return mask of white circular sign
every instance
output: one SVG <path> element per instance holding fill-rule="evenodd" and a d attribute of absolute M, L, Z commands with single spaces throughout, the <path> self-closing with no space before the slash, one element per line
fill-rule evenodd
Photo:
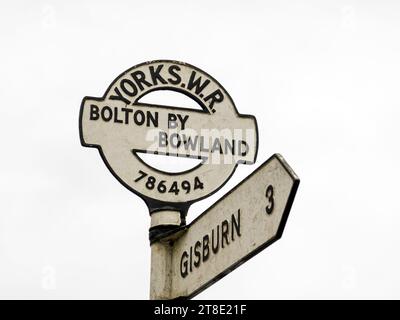
<path fill-rule="evenodd" d="M 80 138 L 83 146 L 97 148 L 105 164 L 115 177 L 126 187 L 143 198 L 150 207 L 155 206 L 173 207 L 188 205 L 217 191 L 232 175 L 238 163 L 254 163 L 256 158 L 258 142 L 257 124 L 255 118 L 249 115 L 239 115 L 233 101 L 227 92 L 214 78 L 194 66 L 176 61 L 160 60 L 139 64 L 124 72 L 113 81 L 102 98 L 86 97 L 82 101 L 80 113 Z M 175 173 L 161 171 L 147 164 L 137 154 L 141 152 L 202 159 L 199 165 L 189 170 Z M 203 110 L 148 104 L 138 102 L 143 96 L 155 90 L 171 90 L 181 92 L 199 103 Z"/>

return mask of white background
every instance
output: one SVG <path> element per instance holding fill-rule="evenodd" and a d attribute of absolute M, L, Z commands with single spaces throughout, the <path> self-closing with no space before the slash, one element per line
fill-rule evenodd
<path fill-rule="evenodd" d="M 189 62 L 214 76 L 233 97 L 239 112 L 256 116 L 259 125 L 260 143 L 257 164 L 250 166 L 241 165 L 227 185 L 216 194 L 192 206 L 189 213 L 190 221 L 223 195 L 275 152 L 280 152 L 300 177 L 301 182 L 283 238 L 198 296 L 203 299 L 350 298 L 400 298 L 400 215 L 399 189 L 400 43 L 400 3 L 396 1 L 229 1 L 0 1 L 0 134 L 1 138 L 0 183 L 0 298 L 111 298 L 148 299 L 150 250 L 148 239 L 149 215 L 142 200 L 127 190 L 109 173 L 96 150 L 81 147 L 78 132 L 78 112 L 83 96 L 101 96 L 114 78 L 133 65 L 153 59 L 171 59 Z"/>

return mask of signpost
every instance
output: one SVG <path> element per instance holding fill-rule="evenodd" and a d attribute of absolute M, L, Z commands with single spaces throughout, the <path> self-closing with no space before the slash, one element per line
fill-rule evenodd
<path fill-rule="evenodd" d="M 151 217 L 149 236 L 152 249 L 150 299 L 170 299 L 178 297 L 193 297 L 279 238 L 283 231 L 299 182 L 298 177 L 279 154 L 274 155 L 226 195 L 187 226 L 185 218 L 191 204 L 212 194 L 224 185 L 234 172 L 239 163 L 252 164 L 256 160 L 258 141 L 257 123 L 253 116 L 239 114 L 229 94 L 216 80 L 202 70 L 188 64 L 175 61 L 161 60 L 140 64 L 124 72 L 111 84 L 102 98 L 84 97 L 80 112 L 80 139 L 83 146 L 97 148 L 108 169 L 127 188 L 142 198 L 147 204 Z M 192 169 L 176 173 L 164 172 L 145 163 L 138 155 L 143 152 L 164 155 L 202 159 L 201 163 Z M 171 90 L 183 93 L 198 102 L 202 110 L 141 103 L 142 96 L 156 90 Z"/>
<path fill-rule="evenodd" d="M 232 175 L 238 163 L 255 163 L 258 141 L 257 126 L 255 118 L 249 115 L 240 115 L 237 111 L 232 99 L 223 87 L 214 79 L 204 72 L 190 65 L 174 61 L 161 60 L 140 64 L 121 74 L 110 86 L 102 98 L 85 97 L 82 102 L 80 116 L 80 138 L 83 146 L 97 148 L 107 166 L 116 178 L 127 188 L 142 197 L 153 211 L 156 202 L 173 203 L 172 207 L 181 207 L 208 196 L 219 189 Z M 141 152 L 204 159 L 203 163 L 197 167 L 179 174 L 173 174 L 157 170 L 143 162 L 137 154 Z M 200 104 L 203 110 L 192 110 L 188 108 L 143 104 L 139 100 L 154 90 L 170 90 L 183 93 Z"/>
<path fill-rule="evenodd" d="M 283 232 L 287 218 L 299 184 L 299 179 L 280 154 L 275 154 L 226 195 L 188 225 L 178 239 L 174 241 L 164 241 L 164 246 L 170 247 L 169 254 L 165 259 L 171 261 L 170 268 L 160 268 L 156 274 L 158 286 L 153 288 L 151 297 L 167 299 L 181 297 L 192 297 L 205 289 L 280 238 Z M 166 296 L 159 296 L 159 292 L 164 292 Z M 166 283 L 160 282 L 161 277 Z"/>

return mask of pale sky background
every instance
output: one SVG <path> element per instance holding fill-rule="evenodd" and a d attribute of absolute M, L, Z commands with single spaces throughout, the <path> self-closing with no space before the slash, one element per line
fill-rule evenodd
<path fill-rule="evenodd" d="M 283 155 L 302 180 L 282 239 L 196 297 L 201 299 L 360 298 L 400 298 L 400 209 L 399 194 L 400 46 L 400 3 L 395 1 L 229 1 L 0 1 L 0 126 L 1 146 L 0 171 L 0 298 L 92 298 L 147 299 L 149 290 L 150 248 L 148 241 L 149 214 L 142 200 L 127 190 L 109 173 L 96 150 L 81 147 L 78 133 L 78 112 L 83 96 L 102 96 L 108 86 L 121 72 L 141 62 L 157 59 L 173 59 L 190 63 L 209 73 L 220 82 L 231 95 L 240 113 L 255 115 L 258 121 L 260 140 L 257 164 L 250 166 L 241 165 L 232 178 L 218 193 L 193 205 L 189 212 L 189 221 L 201 213 L 275 152 Z"/>

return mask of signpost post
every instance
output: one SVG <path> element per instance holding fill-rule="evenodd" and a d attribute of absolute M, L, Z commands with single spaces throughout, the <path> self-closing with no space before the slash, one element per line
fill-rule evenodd
<path fill-rule="evenodd" d="M 142 198 L 147 204 L 151 218 L 149 233 L 151 248 L 151 276 L 150 299 L 170 299 L 180 297 L 192 297 L 200 292 L 281 237 L 299 182 L 298 177 L 279 154 L 274 155 L 226 195 L 187 226 L 185 217 L 191 204 L 212 194 L 222 187 L 234 172 L 238 164 L 253 164 L 257 158 L 258 134 L 256 119 L 252 116 L 239 114 L 229 94 L 214 78 L 196 67 L 178 61 L 160 60 L 140 64 L 124 72 L 111 84 L 102 98 L 84 97 L 80 112 L 80 139 L 83 146 L 97 148 L 108 169 L 127 188 Z M 157 154 L 202 159 L 201 163 L 192 169 L 176 173 L 165 172 L 150 166 L 138 156 L 142 152 Z M 155 90 L 172 90 L 185 94 L 200 104 L 202 110 L 141 103 L 140 98 Z"/>

